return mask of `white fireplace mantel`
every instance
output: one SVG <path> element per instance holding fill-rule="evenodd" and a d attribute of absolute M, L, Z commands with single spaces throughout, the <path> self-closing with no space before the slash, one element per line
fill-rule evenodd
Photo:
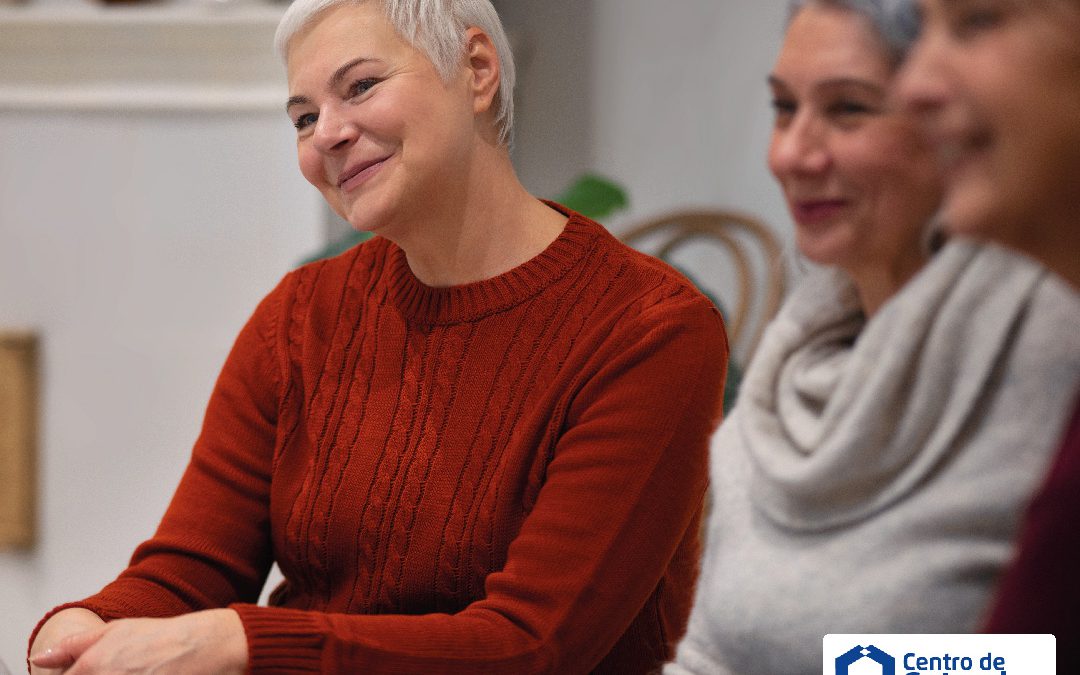
<path fill-rule="evenodd" d="M 171 3 L 112 6 L 84 4 L 65 6 L 28 4 L 0 8 L 0 111 L 223 111 L 282 110 L 287 96 L 283 69 L 272 49 L 272 37 L 285 5 L 242 0 L 213 5 L 211 0 L 175 0 Z"/>

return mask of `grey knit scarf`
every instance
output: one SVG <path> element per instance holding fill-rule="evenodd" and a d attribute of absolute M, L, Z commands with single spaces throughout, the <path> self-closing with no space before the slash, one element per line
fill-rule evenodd
<path fill-rule="evenodd" d="M 760 508 L 778 523 L 794 529 L 825 529 L 865 518 L 906 496 L 953 452 L 964 446 L 955 441 L 966 424 L 978 425 L 980 396 L 992 383 L 995 369 L 1010 349 L 1020 323 L 1024 322 L 1036 285 L 1047 273 L 1002 250 L 957 243 L 949 246 L 869 323 L 863 318 L 853 286 L 843 274 L 830 269 L 808 279 L 770 327 L 741 391 L 739 420 L 742 440 L 756 467 L 751 494 Z M 1053 400 L 1044 402 L 1046 415 L 1018 409 L 1010 425 L 1026 424 L 1035 438 L 1046 433 L 1047 425 L 1065 422 Z"/>

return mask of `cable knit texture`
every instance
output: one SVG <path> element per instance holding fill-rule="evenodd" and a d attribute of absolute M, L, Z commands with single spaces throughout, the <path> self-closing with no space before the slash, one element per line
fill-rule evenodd
<path fill-rule="evenodd" d="M 626 248 L 598 225 L 574 213 L 562 233 L 541 255 L 497 278 L 457 287 L 429 288 L 414 277 L 400 248 L 379 237 L 334 259 L 306 266 L 291 274 L 262 302 L 241 334 L 219 378 L 190 464 L 155 536 L 138 548 L 128 569 L 102 592 L 78 604 L 104 617 L 163 616 L 231 605 L 245 624 L 252 672 L 461 673 L 644 673 L 658 667 L 684 629 L 696 573 L 700 511 L 706 483 L 708 437 L 717 420 L 728 349 L 721 321 L 710 303 L 667 265 Z M 253 604 L 274 559 L 287 577 L 265 608 Z"/>
<path fill-rule="evenodd" d="M 864 319 L 850 280 L 835 270 L 818 270 L 803 281 L 769 327 L 742 384 L 738 405 L 712 441 L 713 495 L 702 574 L 688 631 L 667 674 L 800 674 L 821 673 L 823 636 L 829 633 L 962 633 L 976 630 L 997 576 L 1009 559 L 1019 517 L 1047 466 L 1070 411 L 1072 394 L 1080 372 L 1080 298 L 1034 263 L 1001 249 L 953 241 L 868 320 Z"/>

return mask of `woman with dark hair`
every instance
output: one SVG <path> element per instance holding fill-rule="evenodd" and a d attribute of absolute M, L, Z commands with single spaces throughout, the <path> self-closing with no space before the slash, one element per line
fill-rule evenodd
<path fill-rule="evenodd" d="M 945 165 L 947 191 L 942 215 L 947 228 L 959 234 L 999 241 L 1036 258 L 1080 291 L 1080 191 L 1076 184 L 1080 169 L 1080 2 L 1069 0 L 954 2 L 922 0 L 923 31 L 901 78 L 899 95 L 925 126 Z M 1080 512 L 1080 409 L 1078 405 L 1045 482 L 1030 505 L 1021 531 L 1017 556 L 1004 577 L 983 629 L 996 633 L 1053 633 L 1058 639 L 1058 673 L 1080 673 L 1080 541 L 1075 523 Z"/>
<path fill-rule="evenodd" d="M 1017 521 L 1054 449 L 1046 430 L 1062 426 L 1080 367 L 1080 302 L 1042 268 L 1006 250 L 959 241 L 931 247 L 942 188 L 936 156 L 908 112 L 894 105 L 890 90 L 918 27 L 910 7 L 884 0 L 809 0 L 795 5 L 770 81 L 776 114 L 768 162 L 788 201 L 799 251 L 816 266 L 802 280 L 767 330 L 743 381 L 738 402 L 712 441 L 712 503 L 701 575 L 688 631 L 667 674 L 821 673 L 823 636 L 830 633 L 955 633 L 976 629 L 998 574 L 1008 561 Z"/>

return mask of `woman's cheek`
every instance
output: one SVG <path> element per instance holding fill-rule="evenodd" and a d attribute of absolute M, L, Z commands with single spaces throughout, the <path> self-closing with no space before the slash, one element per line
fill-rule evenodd
<path fill-rule="evenodd" d="M 321 162 L 315 153 L 311 149 L 306 147 L 303 140 L 298 141 L 298 163 L 301 173 L 307 181 L 316 187 L 322 189 L 325 180 L 322 175 L 322 171 Z"/>

